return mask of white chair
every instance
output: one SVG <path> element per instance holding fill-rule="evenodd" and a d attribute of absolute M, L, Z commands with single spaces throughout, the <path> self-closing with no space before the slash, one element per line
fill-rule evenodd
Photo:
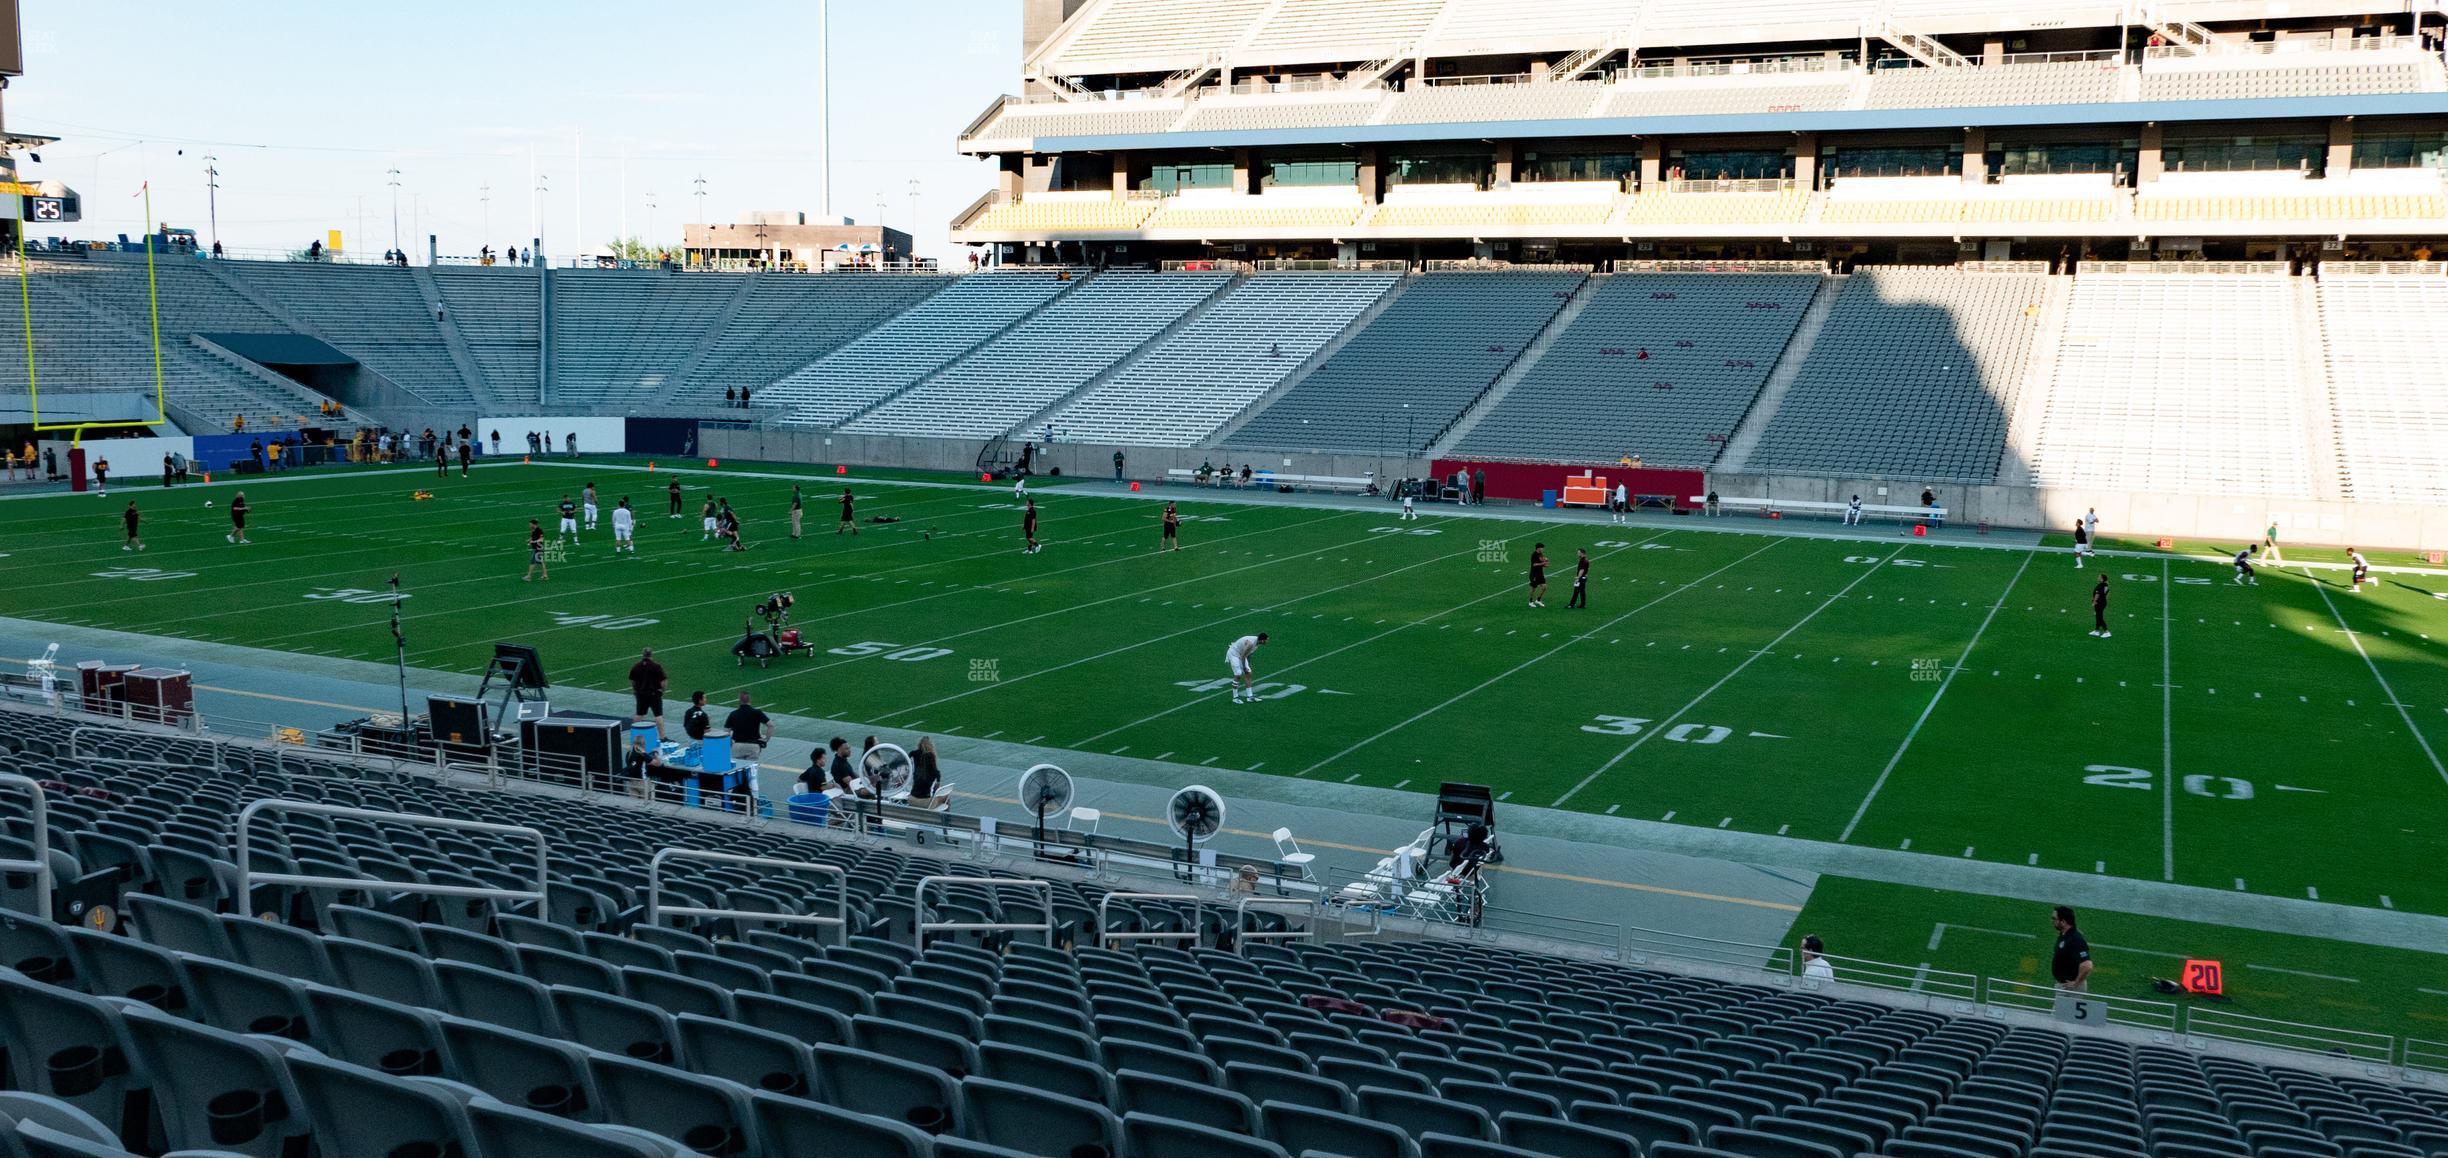
<path fill-rule="evenodd" d="M 1089 835 L 1096 833 L 1101 822 L 1101 810 L 1087 807 L 1075 807 L 1070 812 L 1067 824 L 1067 831 Z"/>
<path fill-rule="evenodd" d="M 1271 834 L 1278 850 L 1278 859 L 1281 864 L 1297 869 L 1302 879 L 1313 884 L 1315 880 L 1310 867 L 1316 855 L 1301 850 L 1289 827 L 1280 827 Z"/>

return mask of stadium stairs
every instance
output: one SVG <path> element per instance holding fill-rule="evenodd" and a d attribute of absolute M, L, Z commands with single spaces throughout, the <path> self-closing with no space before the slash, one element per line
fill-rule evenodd
<path fill-rule="evenodd" d="M 1808 359 L 1832 311 L 1842 278 L 1824 278 L 1786 347 L 1748 411 L 1720 451 L 1718 469 L 1737 474 L 1748 469 L 1748 461 Z"/>
<path fill-rule="evenodd" d="M 2074 1032 L 2033 1013 L 1941 1013 L 1930 999 L 1754 974 L 1752 981 L 1473 939 L 1426 935 L 1208 946 L 1220 929 L 1166 900 L 1122 898 L 1105 924 L 1106 889 L 1059 867 L 988 870 L 841 834 L 527 788 L 445 784 L 420 768 L 364 766 L 343 755 L 96 724 L 92 718 L 0 707 L 0 766 L 49 782 L 51 866 L 81 888 L 119 891 L 127 920 L 117 932 L 31 920 L 0 921 L 0 1038 L 12 1089 L 0 1098 L 0 1153 L 100 1158 L 182 1151 L 264 1158 L 672 1158 L 693 1153 L 741 1158 L 1284 1158 L 1312 1153 L 1385 1158 L 2216 1158 L 2419 1158 L 2448 1151 L 2448 1093 L 2337 1059 L 2213 1048 L 2114 1028 Z M 247 826 L 252 860 L 309 881 L 248 883 L 231 857 L 243 809 L 272 798 L 362 810 L 358 815 L 269 811 Z M 919 936 L 920 920 L 1025 923 L 1042 889 L 1059 928 L 1040 945 L 1006 930 Z M 652 866 L 672 849 L 769 858 L 779 864 L 695 863 L 665 875 Z M 836 936 L 762 918 L 828 914 L 840 894 L 851 923 Z M 642 920 L 646 891 L 727 915 Z M 25 797 L 8 794 L 6 846 L 31 853 Z M 1268 913 L 1259 932 L 1325 931 L 1327 916 Z M 927 876 L 988 877 L 1001 888 L 951 881 L 936 904 L 910 898 Z M 421 897 L 386 885 L 468 886 L 496 896 Z M 1108 934 L 1177 932 L 1187 941 L 1105 943 Z"/>
<path fill-rule="evenodd" d="M 471 385 L 471 392 L 481 408 L 484 378 L 464 334 L 445 308 L 445 298 L 429 267 L 413 267 L 411 273 L 425 312 L 432 314 L 437 318 L 437 329 L 444 347 L 460 376 Z"/>
<path fill-rule="evenodd" d="M 1212 445 L 1226 445 L 1234 433 L 1309 377 L 1352 342 L 1399 300 L 1419 275 L 1407 273 L 1385 294 L 1380 297 L 1358 316 L 1340 333 L 1323 345 L 1290 374 L 1253 400 L 1206 439 Z"/>
<path fill-rule="evenodd" d="M 1493 379 L 1487 389 L 1442 430 L 1428 440 L 1422 455 L 1431 460 L 1452 456 L 1456 445 L 1466 438 L 1485 416 L 1495 410 L 1532 369 L 1541 361 L 1586 309 L 1600 287 L 1606 284 L 1605 277 L 1593 276 L 1583 281 L 1569 300 L 1502 374 Z"/>
<path fill-rule="evenodd" d="M 992 332 L 981 335 L 978 339 L 918 379 L 901 386 L 848 412 L 829 424 L 834 430 L 844 428 L 906 396 L 919 387 L 938 380 L 948 371 L 1046 313 L 1050 309 L 1094 280 L 1096 273 L 1084 273 L 1074 277 L 1070 284 L 1014 317 Z M 1192 316 L 1204 310 L 1208 303 L 1202 303 Z"/>
<path fill-rule="evenodd" d="M 2337 410 L 2331 376 L 2332 357 L 2328 347 L 2328 334 L 2321 317 L 2319 281 L 2312 278 L 2299 278 L 2290 286 L 2300 368 L 2294 379 L 2301 394 L 2300 409 L 2305 426 L 2303 434 L 2312 493 L 2309 497 L 2334 502 L 2347 498 L 2349 485 L 2343 466 L 2342 442 L 2336 418 Z"/>
<path fill-rule="evenodd" d="M 2072 292 L 2071 278 L 2051 277 L 2044 285 L 2041 322 L 2033 337 L 2030 359 L 2007 433 L 2007 450 L 1997 479 L 1999 487 L 2022 487 L 2033 485 L 2033 465 L 2038 459 L 2041 434 L 2045 426 L 2049 400 L 2065 338 L 2065 322 Z"/>

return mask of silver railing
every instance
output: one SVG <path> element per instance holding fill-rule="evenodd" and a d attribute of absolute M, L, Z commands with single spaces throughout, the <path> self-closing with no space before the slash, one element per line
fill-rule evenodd
<path fill-rule="evenodd" d="M 1254 942 L 1269 942 L 1299 940 L 1316 941 L 1318 932 L 1315 918 L 1319 909 L 1318 901 L 1307 898 L 1283 898 L 1244 896 L 1236 904 L 1234 922 L 1235 952 L 1245 956 L 1248 945 Z M 1252 907 L 1307 915 L 1313 918 L 1297 929 L 1291 928 L 1278 932 L 1253 932 L 1248 925 Z"/>
<path fill-rule="evenodd" d="M 1974 974 L 1935 969 L 1925 965 L 1912 966 L 1866 959 L 1828 955 L 1822 958 L 1828 962 L 1837 983 L 1906 993 L 1973 1004 L 1980 1001 L 1980 978 Z M 1795 958 L 1792 967 L 1794 975 L 1805 988 L 1826 983 L 1807 976 L 1805 962 Z"/>
<path fill-rule="evenodd" d="M 2100 1006 L 2107 1024 L 2128 1026 L 2161 1033 L 2174 1034 L 2180 1031 L 2184 1011 L 2174 1003 L 2091 992 L 2071 993 L 2052 986 L 1999 978 L 1985 978 L 1982 984 L 1982 1004 L 2053 1017 L 2061 998 L 2074 998 Z"/>
<path fill-rule="evenodd" d="M 1106 894 L 1100 901 L 1097 910 L 1098 940 L 1112 948 L 1114 943 L 1126 941 L 1196 941 L 1203 931 L 1206 902 L 1203 896 L 1187 893 L 1118 892 Z M 1115 900 L 1134 901 L 1142 900 L 1191 903 L 1193 915 L 1190 929 L 1180 932 L 1136 932 L 1120 933 L 1111 931 L 1110 908 Z"/>
<path fill-rule="evenodd" d="M 476 898 L 513 902 L 532 901 L 541 909 L 547 904 L 548 870 L 548 846 L 544 834 L 536 828 L 273 798 L 256 801 L 241 811 L 237 826 L 237 862 L 241 877 L 240 896 L 245 898 L 259 885 L 317 888 L 355 889 L 378 892 Z M 279 873 L 255 872 L 251 860 L 254 820 L 267 812 L 286 812 L 400 823 L 411 826 L 528 837 L 535 842 L 535 889 L 524 890 Z"/>
<path fill-rule="evenodd" d="M 2189 1036 L 2340 1057 L 2386 1066 L 2397 1061 L 2398 1043 L 2394 1037 L 2380 1033 L 2336 1029 L 2205 1008 L 2189 1008 L 2184 1011 L 2184 1032 Z"/>
<path fill-rule="evenodd" d="M 2424 1071 L 2441 1074 L 2448 1074 L 2448 1043 L 2409 1038 L 2401 1041 L 2398 1057 L 2398 1064 L 2402 1069 Z"/>
<path fill-rule="evenodd" d="M 837 930 L 843 942 L 848 939 L 846 871 L 837 866 L 776 858 L 668 847 L 658 851 L 650 861 L 645 921 L 649 926 L 659 926 L 664 916 L 722 920 L 763 921 L 811 925 Z M 833 916 L 663 905 L 663 875 L 666 864 L 677 859 L 815 874 L 831 878 Z"/>
<path fill-rule="evenodd" d="M 918 881 L 913 891 L 917 916 L 914 930 L 915 946 L 924 949 L 929 932 L 960 932 L 1041 931 L 1049 948 L 1055 944 L 1052 898 L 1052 882 L 1040 879 L 1034 880 L 987 877 L 929 876 Z M 1036 892 L 1045 918 L 1040 923 L 989 922 L 934 922 L 925 919 L 928 911 L 927 894 L 931 888 L 955 885 L 981 887 L 997 890 Z"/>
<path fill-rule="evenodd" d="M 30 861 L 0 860 L 0 872 L 29 872 L 35 877 L 36 917 L 46 922 L 53 919 L 53 894 L 55 883 L 49 858 L 48 806 L 46 794 L 38 782 L 28 777 L 10 773 L 0 773 L 0 787 L 17 789 L 26 794 L 31 801 L 34 859 Z"/>

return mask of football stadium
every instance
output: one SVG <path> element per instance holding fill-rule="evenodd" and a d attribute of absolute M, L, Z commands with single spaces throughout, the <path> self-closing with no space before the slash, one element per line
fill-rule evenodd
<path fill-rule="evenodd" d="M 2448 261 L 2448 3 L 2420 0 L 948 0 L 719 6 L 694 30 L 765 58 L 681 69 L 568 43 L 577 10 L 236 8 L 182 50 L 61 0 L 0 2 L 0 273 L 13 283 L 0 415 L 0 1158 L 667 1158 L 1523 1158 L 2423 1158 L 2448 1148 Z"/>

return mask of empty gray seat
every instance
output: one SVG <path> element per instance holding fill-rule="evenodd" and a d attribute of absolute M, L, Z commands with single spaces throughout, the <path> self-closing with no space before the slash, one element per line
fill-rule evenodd
<path fill-rule="evenodd" d="M 621 1128 L 585 1125 L 543 1113 L 507 1105 L 487 1099 L 477 1099 L 467 1107 L 471 1131 L 481 1153 L 488 1155 L 515 1155 L 519 1158 L 684 1158 L 689 1152 L 678 1144 L 658 1136 Z"/>
<path fill-rule="evenodd" d="M 430 1086 L 300 1051 L 287 1056 L 289 1072 L 322 1153 L 333 1155 L 477 1154 L 461 1100 Z"/>
<path fill-rule="evenodd" d="M 439 1023 L 431 1011 L 323 986 L 308 986 L 306 993 L 313 1045 L 331 1058 L 398 1077 L 439 1075 L 442 1071 L 443 1046 Z"/>
<path fill-rule="evenodd" d="M 470 1019 L 528 1033 L 558 1036 L 561 1031 L 558 1015 L 545 986 L 515 973 L 453 960 L 436 962 L 435 975 L 443 1008 Z"/>
<path fill-rule="evenodd" d="M 929 1136 L 906 1124 L 773 1093 L 758 1093 L 750 1100 L 766 1153 L 778 1155 L 822 1154 L 853 1158 L 928 1158 L 931 1148 Z"/>
<path fill-rule="evenodd" d="M 1123 1132 L 1132 1158 L 1288 1158 L 1282 1147 L 1246 1132 L 1238 1132 L 1137 1112 L 1123 1114 Z"/>
<path fill-rule="evenodd" d="M 660 1064 L 676 1064 L 679 1055 L 677 1026 L 672 1014 L 644 1003 L 579 988 L 552 986 L 549 990 L 562 1025 L 573 1040 L 589 1048 L 618 1056 Z"/>
<path fill-rule="evenodd" d="M 0 970 L 0 1051 L 5 1053 L 10 1088 L 56 1098 L 99 1120 L 117 1134 L 142 1126 L 149 1080 L 137 1063 L 120 1009 L 102 1000 L 32 981 L 15 971 Z"/>
<path fill-rule="evenodd" d="M 584 1049 L 566 1042 L 460 1018 L 443 1018 L 440 1025 L 451 1062 L 449 1077 L 485 1092 L 506 1105 L 560 1117 L 592 1121 L 602 1120 Z"/>
<path fill-rule="evenodd" d="M 310 1031 L 304 987 L 291 979 L 242 965 L 198 956 L 182 956 L 182 965 L 189 982 L 195 1015 L 203 1022 L 234 1033 L 256 1034 L 306 1040 Z"/>
<path fill-rule="evenodd" d="M 1351 1114 L 1268 1101 L 1260 1106 L 1268 1138 L 1291 1154 L 1304 1154 L 1313 1151 L 1353 1158 L 1420 1158 L 1417 1146 L 1409 1134 L 1394 1126 Z"/>
<path fill-rule="evenodd" d="M 961 1126 L 963 1101 L 959 1084 L 938 1069 L 844 1046 L 818 1045 L 811 1047 L 823 1100 L 840 1108 L 906 1123 L 930 1135 L 958 1132 Z"/>
<path fill-rule="evenodd" d="M 661 1134 L 700 1154 L 729 1155 L 754 1149 L 756 1129 L 747 1091 L 733 1083 L 681 1072 L 648 1062 L 598 1053 L 588 1059 L 607 1121 Z"/>
<path fill-rule="evenodd" d="M 1102 1105 L 986 1078 L 973 1077 L 962 1080 L 961 1092 L 967 1115 L 961 1134 L 969 1139 L 1049 1158 L 1099 1158 L 1124 1154 L 1119 1120 Z"/>
<path fill-rule="evenodd" d="M 1111 1104 L 1126 1114 L 1136 1113 L 1185 1122 L 1240 1135 L 1256 1135 L 1260 1125 L 1256 1104 L 1238 1092 L 1125 1069 L 1114 1075 L 1115 1097 Z"/>
<path fill-rule="evenodd" d="M 749 1089 L 798 1098 L 811 1097 L 814 1089 L 814 1063 L 808 1044 L 779 1033 L 693 1013 L 681 1013 L 676 1018 L 682 1053 L 693 1071 L 739 1083 Z"/>
<path fill-rule="evenodd" d="M 1401 1129 L 1415 1139 L 1430 1132 L 1492 1141 L 1496 1136 L 1493 1120 L 1487 1112 L 1477 1106 L 1410 1092 L 1371 1087 L 1355 1089 L 1360 1114 Z"/>
<path fill-rule="evenodd" d="M 988 1042 L 978 1048 L 979 1075 L 1101 1104 L 1115 1105 L 1115 1078 L 1095 1063 L 999 1042 Z"/>
<path fill-rule="evenodd" d="M 309 1144 L 311 1126 L 300 1117 L 301 1102 L 278 1050 L 263 1039 L 235 1034 L 179 1020 L 149 1008 L 130 1007 L 124 1018 L 137 1062 L 154 1080 L 153 1091 L 161 1131 L 172 1149 L 222 1149 L 256 1158 L 293 1158 Z"/>

